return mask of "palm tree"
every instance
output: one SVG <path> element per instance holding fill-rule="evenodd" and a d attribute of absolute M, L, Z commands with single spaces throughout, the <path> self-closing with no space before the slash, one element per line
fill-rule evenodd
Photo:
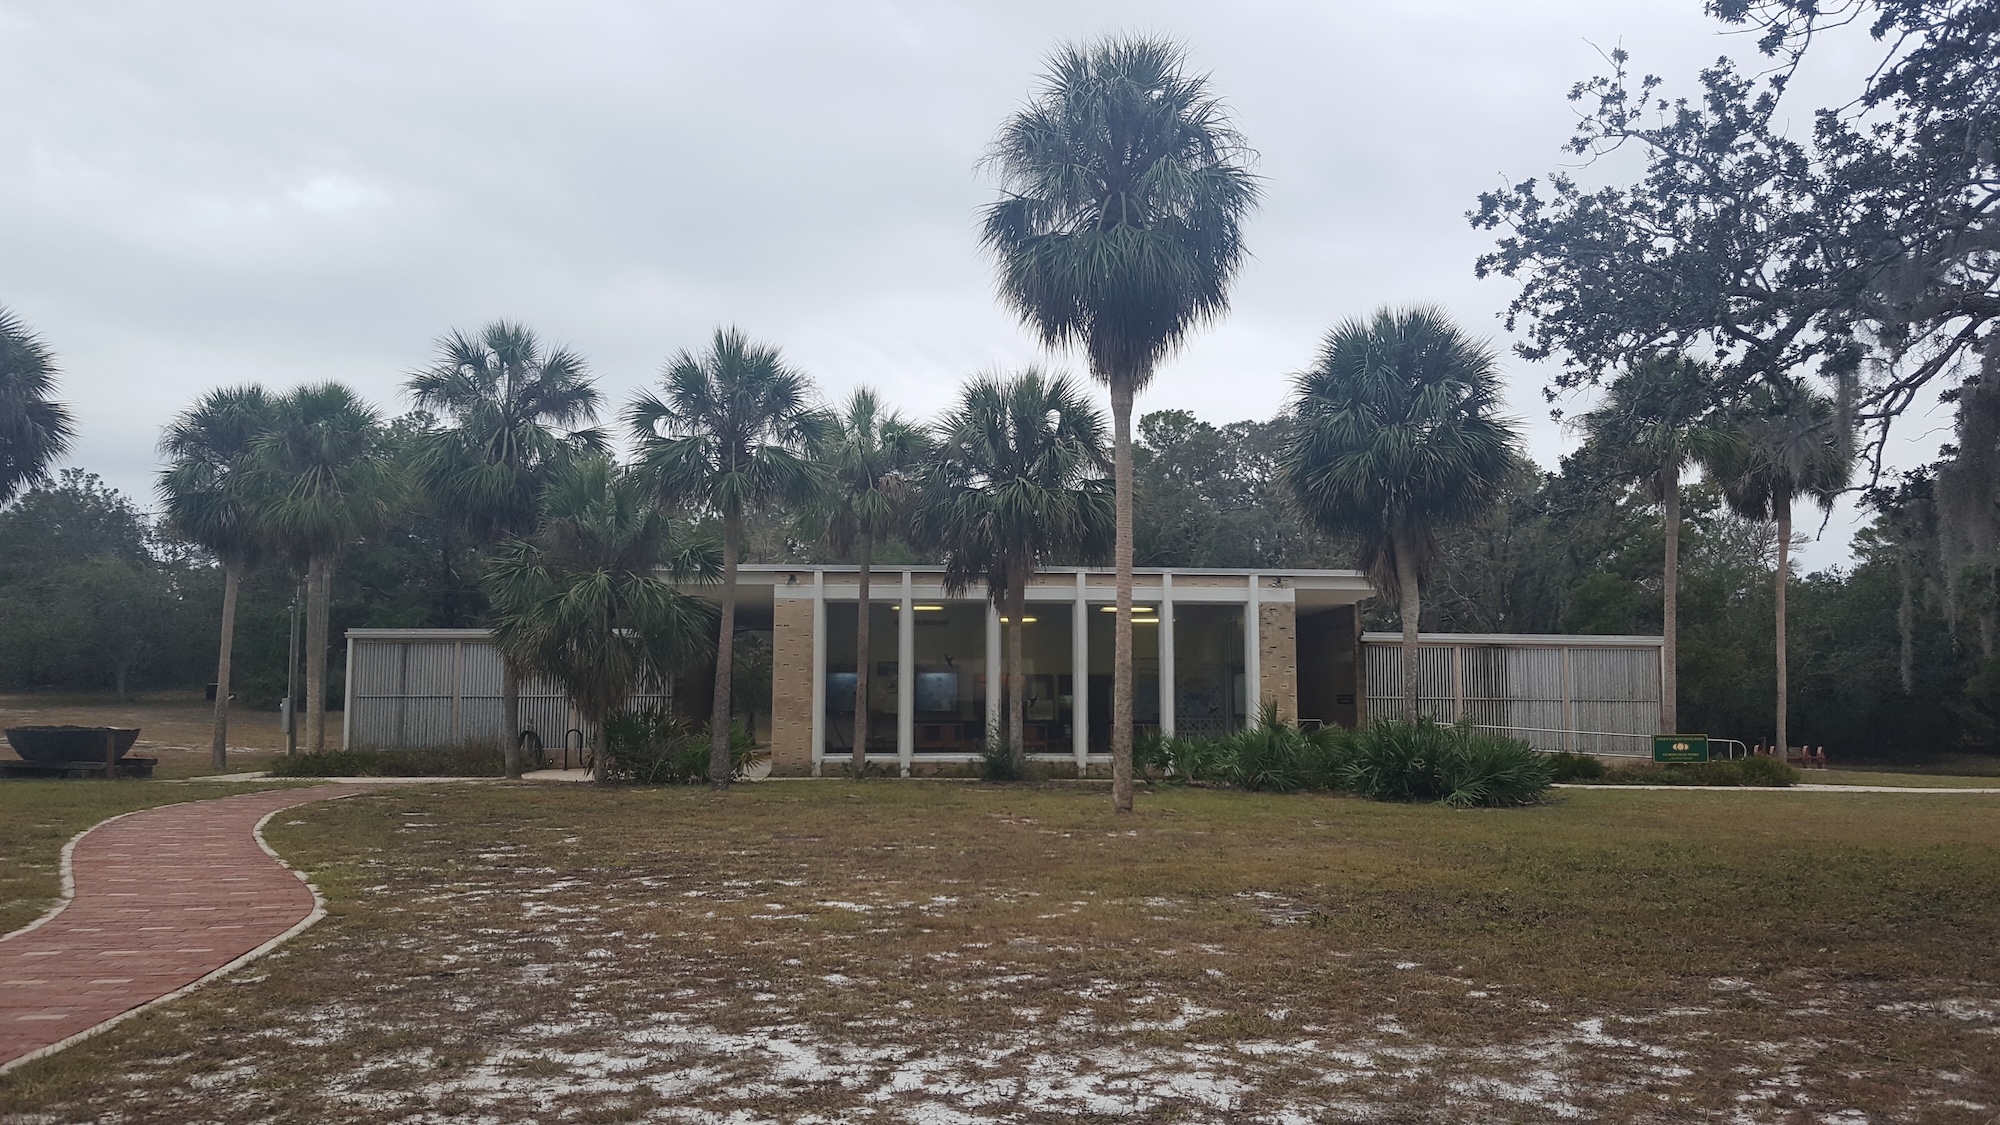
<path fill-rule="evenodd" d="M 557 466 L 542 491 L 540 524 L 531 539 L 511 538 L 499 544 L 487 566 L 483 584 L 492 603 L 494 641 L 508 663 L 556 679 L 588 727 L 601 733 L 606 719 L 643 683 L 664 681 L 690 654 L 707 648 L 711 614 L 698 598 L 682 593 L 657 573 L 664 565 L 675 579 L 712 579 L 719 566 L 712 553 L 697 547 L 676 551 L 671 541 L 671 523 L 643 483 L 619 471 L 606 457 L 590 456 Z M 606 756 L 600 743 L 597 756 L 597 780 L 606 780 Z"/>
<path fill-rule="evenodd" d="M 580 454 L 604 452 L 603 434 L 584 425 L 595 421 L 601 400 L 582 357 L 566 348 L 545 349 L 532 330 L 518 323 L 495 320 L 475 335 L 455 330 L 439 340 L 437 362 L 409 378 L 405 388 L 420 408 L 436 412 L 450 425 L 418 435 L 413 452 L 418 481 L 450 521 L 459 525 L 480 547 L 489 548 L 504 537 L 526 535 L 534 529 L 539 499 L 551 473 Z M 504 752 L 507 777 L 520 777 L 520 670 L 503 652 L 502 707 L 506 728 Z"/>
<path fill-rule="evenodd" d="M 1438 529 L 1473 520 L 1490 510 L 1519 459 L 1513 423 L 1497 415 L 1501 389 L 1492 348 L 1465 335 L 1440 308 L 1418 306 L 1345 321 L 1328 333 L 1315 367 L 1295 378 L 1294 413 L 1298 424 L 1282 455 L 1282 468 L 1303 511 L 1327 533 L 1357 539 L 1361 564 L 1384 596 L 1401 599 L 1404 718 L 1414 722 L 1418 712 L 1418 631 L 1421 612 L 1420 581 L 1438 550 Z"/>
<path fill-rule="evenodd" d="M 1716 450 L 1724 437 L 1710 421 L 1714 400 L 1706 366 L 1682 356 L 1667 355 L 1636 363 L 1610 385 L 1605 402 L 1581 420 L 1590 441 L 1614 461 L 1624 478 L 1636 480 L 1649 496 L 1661 505 L 1664 537 L 1661 731 L 1677 732 L 1677 640 L 1681 473 L 1692 463 Z"/>
<path fill-rule="evenodd" d="M 899 511 L 908 496 L 909 479 L 921 462 L 928 447 L 922 432 L 893 411 L 883 412 L 872 389 L 855 389 L 844 409 L 836 413 L 823 458 L 832 479 L 825 519 L 828 543 L 840 555 L 854 554 L 859 562 L 856 657 L 855 714 L 851 765 L 853 777 L 863 777 L 868 731 L 868 700 L 870 687 L 871 568 L 875 539 L 896 530 Z"/>
<path fill-rule="evenodd" d="M 1855 460 L 1852 426 L 1832 399 L 1794 378 L 1761 388 L 1729 419 L 1732 440 L 1721 443 L 1705 458 L 1705 468 L 1719 485 L 1729 508 L 1744 519 L 1776 522 L 1775 629 L 1776 713 L 1775 746 L 1780 757 L 1788 753 L 1787 595 L 1793 502 L 1807 498 L 1823 511 L 1830 511 L 1836 496 L 1850 484 Z"/>
<path fill-rule="evenodd" d="M 946 569 L 943 585 L 957 593 L 983 577 L 1006 626 L 1007 705 L 1004 744 L 1018 765 L 1024 756 L 1022 635 L 1026 588 L 1038 566 L 1054 557 L 1100 556 L 1115 535 L 1115 502 L 1104 478 L 1103 418 L 1072 381 L 1030 369 L 1012 378 L 986 376 L 974 379 L 963 390 L 958 407 L 936 424 L 933 449 L 922 475 L 912 532 L 918 541 L 942 553 Z"/>
<path fill-rule="evenodd" d="M 48 481 L 47 466 L 67 451 L 75 429 L 69 408 L 50 399 L 55 387 L 55 362 L 53 353 L 11 311 L 0 305 L 0 504 L 5 504 L 26 487 Z"/>
<path fill-rule="evenodd" d="M 227 769 L 227 741 L 235 622 L 241 577 L 269 545 L 269 531 L 260 522 L 253 496 L 246 486 L 246 469 L 257 443 L 273 423 L 273 401 L 259 385 L 212 390 L 172 421 L 163 433 L 159 448 L 171 461 L 159 474 L 156 484 L 168 526 L 181 537 L 214 554 L 224 570 L 224 588 L 212 741 L 212 766 L 219 771 Z"/>
<path fill-rule="evenodd" d="M 1133 484 L 1131 421 L 1134 397 L 1191 330 L 1226 311 L 1228 289 L 1245 255 L 1239 226 L 1260 192 L 1246 165 L 1252 155 L 1205 77 L 1184 74 L 1185 52 L 1173 43 L 1147 38 L 1111 38 L 1087 47 L 1071 45 L 1057 51 L 1034 98 L 1004 123 L 988 158 L 1002 182 L 1003 197 L 986 210 L 982 240 L 999 261 L 1001 299 L 1049 344 L 1082 348 L 1092 376 L 1108 385 L 1112 409 L 1116 506 L 1116 602 L 1112 722 L 1114 805 L 1118 812 L 1131 811 Z"/>
<path fill-rule="evenodd" d="M 307 573 L 307 742 L 311 752 L 325 749 L 325 687 L 331 578 L 343 550 L 385 523 L 400 498 L 400 482 L 392 470 L 390 451 L 376 411 L 343 385 L 331 382 L 302 386 L 275 401 L 271 427 L 256 442 L 246 479 L 257 496 L 257 518 L 270 528 L 273 540 L 304 565 Z"/>
<path fill-rule="evenodd" d="M 776 348 L 755 344 L 736 328 L 717 329 L 709 348 L 698 354 L 684 349 L 668 360 L 661 379 L 663 398 L 643 391 L 625 412 L 637 455 L 636 468 L 664 504 L 694 504 L 720 515 L 723 525 L 722 603 L 718 627 L 711 727 L 710 781 L 720 788 L 730 781 L 730 697 L 737 576 L 745 512 L 773 505 L 803 506 L 812 502 L 824 487 L 825 473 L 814 460 L 830 429 L 829 417 L 815 406 L 811 380 L 785 363 Z"/>

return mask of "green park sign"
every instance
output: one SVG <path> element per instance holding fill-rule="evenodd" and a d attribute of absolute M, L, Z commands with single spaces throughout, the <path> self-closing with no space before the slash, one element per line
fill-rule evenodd
<path fill-rule="evenodd" d="M 1655 734 L 1653 741 L 1653 760 L 1657 763 L 1705 763 L 1709 761 L 1708 738 L 1705 734 Z"/>

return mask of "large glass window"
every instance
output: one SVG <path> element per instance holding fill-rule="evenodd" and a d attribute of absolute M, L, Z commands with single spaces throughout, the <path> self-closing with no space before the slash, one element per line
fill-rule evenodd
<path fill-rule="evenodd" d="M 825 752 L 829 757 L 852 754 L 855 723 L 857 674 L 856 655 L 858 602 L 830 601 L 826 603 L 827 618 L 825 716 Z M 868 754 L 897 754 L 898 601 L 871 601 L 870 635 L 871 677 L 868 705 Z"/>
<path fill-rule="evenodd" d="M 1175 732 L 1180 735 L 1204 735 L 1225 733 L 1243 728 L 1246 697 L 1244 667 L 1244 606 L 1177 603 L 1174 608 L 1175 656 Z"/>
<path fill-rule="evenodd" d="M 1089 608 L 1088 630 L 1090 749 L 1096 753 L 1109 753 L 1112 709 L 1116 605 L 1092 603 Z M 1135 600 L 1133 610 L 1133 670 L 1134 684 L 1133 719 L 1135 736 L 1158 730 L 1160 718 L 1159 695 L 1159 645 L 1161 629 L 1157 602 Z"/>
<path fill-rule="evenodd" d="M 918 601 L 914 609 L 913 749 L 915 753 L 977 753 L 985 738 L 986 664 L 986 613 L 984 601 Z"/>
<path fill-rule="evenodd" d="M 1028 602 L 1023 619 L 1022 651 L 1025 682 L 1023 736 L 1024 751 L 1030 754 L 1070 754 L 1073 749 L 1073 651 L 1072 602 Z M 1003 625 L 1001 643 L 1003 703 L 1008 686 L 1005 681 L 1006 631 Z"/>

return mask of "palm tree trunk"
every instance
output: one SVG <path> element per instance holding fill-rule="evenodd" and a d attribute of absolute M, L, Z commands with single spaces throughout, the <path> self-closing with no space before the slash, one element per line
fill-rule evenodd
<path fill-rule="evenodd" d="M 504 729 L 505 775 L 512 780 L 522 777 L 520 702 L 520 674 L 513 662 L 503 659 L 501 688 Z"/>
<path fill-rule="evenodd" d="M 1416 565 L 1408 534 L 1397 534 L 1393 540 L 1401 606 L 1403 695 L 1402 709 L 1404 721 L 1414 723 L 1419 715 L 1419 674 L 1418 641 L 1421 604 Z"/>
<path fill-rule="evenodd" d="M 1677 609 L 1680 515 L 1679 468 L 1677 464 L 1665 470 L 1663 485 L 1663 521 L 1665 534 L 1663 580 L 1663 610 L 1662 691 L 1660 711 L 1660 730 L 1665 733 L 1678 733 L 1678 676 Z"/>
<path fill-rule="evenodd" d="M 224 564 L 224 586 L 212 744 L 212 768 L 219 771 L 227 770 L 227 748 L 233 638 L 238 601 L 241 570 L 240 565 Z"/>
<path fill-rule="evenodd" d="M 726 513 L 724 519 L 724 550 L 721 610 L 716 653 L 716 667 L 711 715 L 711 754 L 709 772 L 711 784 L 718 788 L 725 788 L 731 780 L 730 699 L 738 563 L 741 537 L 741 513 Z"/>
<path fill-rule="evenodd" d="M 1778 550 L 1777 556 L 1775 634 L 1776 708 L 1776 739 L 1777 753 L 1781 760 L 1789 754 L 1787 721 L 1788 703 L 1787 646 L 1787 593 L 1789 562 L 1789 542 L 1792 524 L 1790 499 L 1780 499 L 1777 512 Z"/>
<path fill-rule="evenodd" d="M 856 779 L 862 778 L 865 770 L 868 729 L 868 702 L 872 667 L 870 643 L 871 599 L 872 532 L 864 527 L 860 533 L 859 556 L 859 584 L 857 610 L 856 673 L 854 701 L 853 744 L 851 750 L 851 772 Z"/>
<path fill-rule="evenodd" d="M 1114 469 L 1116 609 L 1114 630 L 1111 744 L 1114 809 L 1118 813 L 1132 813 L 1134 806 L 1132 761 L 1133 739 L 1133 659 L 1132 622 L 1134 533 L 1133 514 L 1134 475 L 1131 442 L 1131 417 L 1135 392 L 1130 376 L 1111 381 L 1111 399 L 1114 427 Z M 1087 669 L 1077 669 L 1078 676 L 1086 675 Z"/>
<path fill-rule="evenodd" d="M 1023 616 L 1025 611 L 1025 578 L 1010 582 L 1006 597 L 1008 605 L 1007 622 L 1007 705 L 1005 739 L 1009 754 L 1018 772 L 1025 764 L 1024 729 L 1025 707 L 1025 677 L 1022 653 Z"/>
<path fill-rule="evenodd" d="M 326 668 L 327 664 L 330 599 L 330 558 L 315 554 L 309 562 L 306 637 L 306 711 L 308 752 L 318 753 L 325 749 Z"/>

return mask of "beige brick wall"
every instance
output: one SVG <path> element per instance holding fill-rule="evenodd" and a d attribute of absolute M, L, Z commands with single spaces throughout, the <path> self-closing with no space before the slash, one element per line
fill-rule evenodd
<path fill-rule="evenodd" d="M 813 603 L 810 599 L 780 598 L 774 600 L 773 675 L 770 739 L 773 773 L 785 775 L 802 775 L 811 773 L 811 754 L 813 687 Z"/>
<path fill-rule="evenodd" d="M 1281 718 L 1289 721 L 1296 720 L 1298 714 L 1297 685 L 1296 607 L 1290 603 L 1262 603 L 1259 607 L 1259 704 L 1276 702 Z"/>

